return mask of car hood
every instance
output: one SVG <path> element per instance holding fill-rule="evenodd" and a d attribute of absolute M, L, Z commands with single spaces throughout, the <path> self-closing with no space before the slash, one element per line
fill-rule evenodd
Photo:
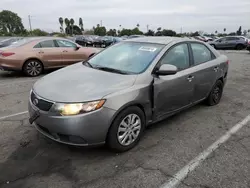
<path fill-rule="evenodd" d="M 107 95 L 129 87 L 133 85 L 136 79 L 136 75 L 123 75 L 99 70 L 87 67 L 81 63 L 77 63 L 77 64 L 61 69 L 42 78 L 35 83 L 33 87 L 34 92 L 41 97 L 51 101 L 60 102 L 80 102 L 96 100 L 100 99 Z"/>

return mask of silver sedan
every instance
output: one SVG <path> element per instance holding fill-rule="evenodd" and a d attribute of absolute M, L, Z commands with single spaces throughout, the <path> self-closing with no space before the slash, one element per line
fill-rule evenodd
<path fill-rule="evenodd" d="M 106 143 L 111 148 L 121 152 L 131 149 L 137 144 L 147 126 L 170 116 L 182 110 L 204 101 L 209 105 L 215 105 L 219 103 L 222 96 L 224 86 L 226 82 L 228 70 L 228 60 L 226 56 L 220 54 L 208 44 L 194 40 L 170 37 L 143 37 L 123 41 L 108 48 L 95 55 L 87 61 L 78 63 L 50 74 L 44 77 L 35 83 L 31 91 L 29 105 L 30 123 L 35 125 L 38 131 L 50 139 L 61 143 L 80 146 L 86 146 Z"/>

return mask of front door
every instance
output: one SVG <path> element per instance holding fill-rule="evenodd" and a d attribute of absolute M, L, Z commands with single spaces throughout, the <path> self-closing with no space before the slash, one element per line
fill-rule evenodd
<path fill-rule="evenodd" d="M 189 51 L 187 43 L 182 43 L 175 46 L 168 50 L 157 66 L 164 64 L 171 64 L 177 67 L 179 71 L 175 75 L 161 76 L 154 78 L 154 100 L 155 118 L 159 118 L 187 106 L 191 104 L 193 93 L 193 76 L 189 69 L 190 65 Z"/>
<path fill-rule="evenodd" d="M 66 40 L 60 39 L 59 39 L 55 41 L 58 45 L 59 50 L 60 49 L 62 53 L 62 57 L 64 66 L 70 65 L 84 60 L 86 59 L 85 54 L 80 50 L 75 48 L 78 46 L 74 43 Z"/>

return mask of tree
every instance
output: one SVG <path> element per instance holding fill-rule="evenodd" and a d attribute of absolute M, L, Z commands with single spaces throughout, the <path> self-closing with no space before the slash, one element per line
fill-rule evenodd
<path fill-rule="evenodd" d="M 216 34 L 219 32 L 216 30 L 215 33 Z"/>
<path fill-rule="evenodd" d="M 60 17 L 59 20 L 60 25 L 61 25 L 60 29 L 63 33 L 64 31 L 64 26 L 63 28 L 64 21 L 62 17 Z"/>
<path fill-rule="evenodd" d="M 161 31 L 162 28 L 160 27 L 156 29 L 158 30 L 156 31 Z"/>
<path fill-rule="evenodd" d="M 154 31 L 149 29 L 148 32 L 145 33 L 146 36 L 154 36 L 155 32 Z"/>
<path fill-rule="evenodd" d="M 47 36 L 48 34 L 48 33 L 40 29 L 35 29 L 32 31 L 32 35 L 37 36 Z"/>
<path fill-rule="evenodd" d="M 245 37 L 247 33 L 247 30 L 244 30 L 243 33 Z"/>
<path fill-rule="evenodd" d="M 199 36 L 199 34 L 197 30 L 195 33 L 191 33 L 191 35 L 192 37 L 197 36 Z M 217 32 L 216 31 L 216 33 L 217 33 Z"/>
<path fill-rule="evenodd" d="M 83 26 L 83 22 L 82 18 L 79 18 L 79 26 L 82 32 L 83 30 L 84 32 Z"/>
<path fill-rule="evenodd" d="M 165 36 L 176 36 L 176 32 L 172 30 L 168 30 L 164 29 L 162 32 L 162 35 Z"/>
<path fill-rule="evenodd" d="M 72 30 L 71 34 L 72 33 L 73 36 L 73 32 L 74 20 L 72 17 L 70 20 L 70 25 Z"/>
<path fill-rule="evenodd" d="M 7 10 L 4 10 L 0 12 L 0 33 L 3 33 L 5 35 L 22 34 L 24 31 L 24 26 L 23 26 L 21 18 L 15 13 Z"/>
<path fill-rule="evenodd" d="M 235 36 L 236 34 L 236 32 L 232 32 L 227 35 L 231 36 Z"/>
<path fill-rule="evenodd" d="M 237 31 L 236 30 L 237 35 L 242 35 L 242 29 L 241 25 Z"/>
<path fill-rule="evenodd" d="M 224 33 L 226 32 L 226 28 L 223 29 Z"/>
<path fill-rule="evenodd" d="M 140 27 L 139 23 L 136 25 L 138 29 Z"/>
<path fill-rule="evenodd" d="M 65 18 L 64 22 L 66 26 L 65 31 L 66 34 L 69 34 L 70 30 L 69 32 L 70 24 L 70 22 L 68 18 Z"/>
<path fill-rule="evenodd" d="M 100 27 L 100 24 L 97 24 L 97 27 L 93 27 L 94 33 L 95 35 L 104 36 L 106 35 L 106 28 L 103 26 Z"/>
<path fill-rule="evenodd" d="M 131 35 L 142 35 L 143 34 L 142 30 L 141 32 L 137 26 L 136 29 L 135 27 L 132 31 L 131 29 Z"/>
<path fill-rule="evenodd" d="M 117 36 L 116 29 L 110 29 L 106 34 L 109 36 Z"/>
<path fill-rule="evenodd" d="M 248 29 L 248 33 L 250 33 L 250 29 Z"/>

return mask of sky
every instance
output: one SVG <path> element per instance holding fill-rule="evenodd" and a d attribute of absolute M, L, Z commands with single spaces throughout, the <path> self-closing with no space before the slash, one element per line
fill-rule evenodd
<path fill-rule="evenodd" d="M 58 21 L 59 17 L 68 18 L 73 18 L 78 25 L 79 21 L 79 17 L 82 17 L 85 29 L 89 29 L 97 24 L 101 24 L 109 29 L 113 28 L 117 29 L 122 28 L 134 28 L 139 22 L 140 30 L 145 31 L 149 28 L 155 30 L 159 27 L 168 29 L 172 29 L 179 33 L 179 32 L 202 31 L 210 33 L 215 31 L 222 32 L 225 27 L 228 32 L 235 32 L 241 25 L 243 30 L 246 29 L 250 29 L 250 0 L 170 0 L 0 0 L 0 10 L 9 10 L 17 13 L 22 19 L 25 28 L 29 29 L 28 15 L 31 15 L 32 28 L 40 28 L 49 32 L 58 31 L 60 26 Z"/>

